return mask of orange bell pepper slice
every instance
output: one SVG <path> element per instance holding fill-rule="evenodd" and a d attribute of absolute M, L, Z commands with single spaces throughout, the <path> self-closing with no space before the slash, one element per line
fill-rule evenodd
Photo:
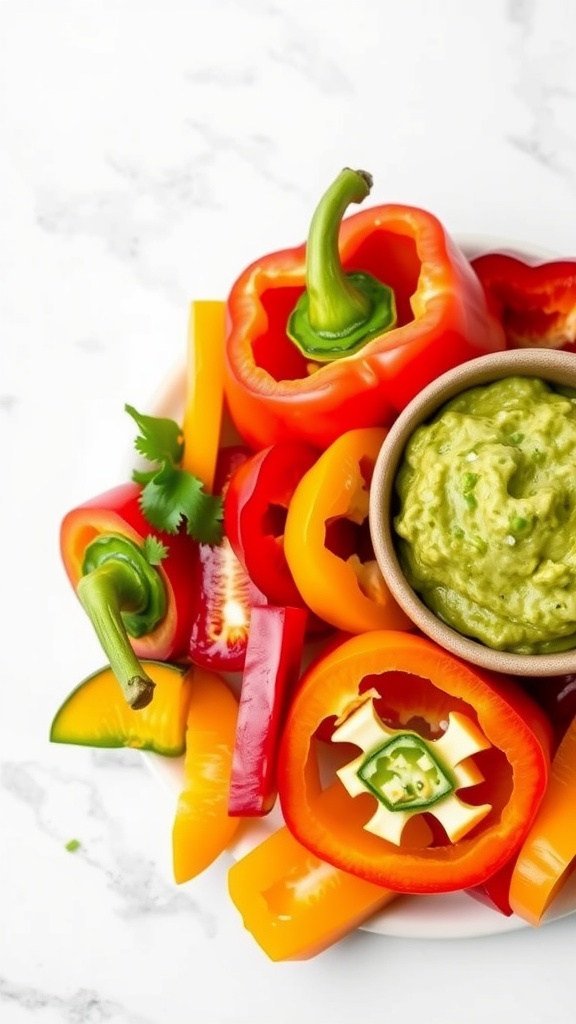
<path fill-rule="evenodd" d="M 245 927 L 272 961 L 309 959 L 324 951 L 354 930 L 375 913 L 396 897 L 396 893 L 354 876 L 321 860 L 300 844 L 287 827 L 282 827 L 232 866 L 228 873 L 229 895 L 242 916 Z"/>
<path fill-rule="evenodd" d="M 516 859 L 510 885 L 510 904 L 514 913 L 535 927 L 542 924 L 548 911 L 553 905 L 576 865 L 576 831 L 574 819 L 574 808 L 576 804 L 576 716 L 568 728 L 553 758 L 549 783 L 541 805 Z"/>
<path fill-rule="evenodd" d="M 550 728 L 546 715 L 511 679 L 495 677 L 453 656 L 425 637 L 393 631 L 376 631 L 349 638 L 311 665 L 302 679 L 288 711 L 279 754 L 278 791 L 285 822 L 298 840 L 319 858 L 364 879 L 400 892 L 425 894 L 452 891 L 478 885 L 499 870 L 521 847 L 545 792 L 550 762 Z M 379 691 L 375 711 L 393 728 L 416 733 L 432 746 L 447 734 L 446 722 L 455 711 L 478 727 L 490 745 L 473 760 L 481 778 L 463 791 L 463 801 L 474 806 L 489 804 L 492 810 L 469 833 L 453 841 L 436 829 L 424 845 L 419 835 L 402 846 L 365 828 L 379 806 L 377 797 L 368 790 L 353 796 L 343 787 L 323 790 L 318 733 L 327 723 L 345 721 L 373 690 Z M 435 814 L 432 806 L 425 823 Z M 348 754 L 343 743 L 342 758 Z"/>
<path fill-rule="evenodd" d="M 184 766 L 184 785 L 178 799 L 172 834 L 173 870 L 175 882 L 182 883 L 195 877 L 212 864 L 228 845 L 235 833 L 241 819 L 229 817 L 227 805 L 238 709 L 238 700 L 221 675 L 204 669 L 193 668 L 192 692 L 188 709 Z"/>
<path fill-rule="evenodd" d="M 208 300 L 191 302 L 188 335 L 185 398 L 183 425 L 184 450 L 181 467 L 201 480 L 207 492 L 212 490 L 219 446 L 223 410 L 224 388 L 224 361 L 225 305 L 222 301 Z"/>
<path fill-rule="evenodd" d="M 348 431 L 332 443 L 300 480 L 289 503 L 284 532 L 284 551 L 292 576 L 304 601 L 317 616 L 339 629 L 354 634 L 377 629 L 411 629 L 411 623 L 392 597 L 376 563 L 367 528 L 369 488 L 375 462 L 387 430 L 375 427 Z"/>

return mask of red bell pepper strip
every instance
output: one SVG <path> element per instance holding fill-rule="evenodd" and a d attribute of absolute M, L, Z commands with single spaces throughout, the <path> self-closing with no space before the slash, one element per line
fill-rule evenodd
<path fill-rule="evenodd" d="M 400 892 L 422 894 L 456 890 L 478 885 L 495 873 L 518 851 L 530 827 L 546 788 L 550 755 L 550 732 L 547 718 L 520 688 L 505 678 L 495 678 L 449 654 L 427 638 L 393 631 L 373 631 L 347 640 L 309 668 L 291 702 L 283 732 L 279 757 L 278 791 L 285 822 L 298 840 L 319 858 L 367 880 Z M 340 723 L 335 736 L 376 693 L 374 708 L 385 728 L 400 731 L 395 740 L 367 751 L 353 776 L 357 794 L 351 797 L 350 770 L 355 761 L 337 770 L 343 784 L 326 806 L 315 735 L 326 719 Z M 455 713 L 467 729 L 481 738 L 472 757 L 465 742 L 466 761 L 444 765 L 438 751 L 445 747 Z M 382 812 L 394 829 L 395 815 L 412 815 L 405 828 L 411 832 L 404 845 L 378 834 L 373 820 Z M 465 803 L 464 811 L 476 822 L 463 837 L 450 838 L 450 814 Z M 389 767 L 403 747 L 408 760 L 404 770 Z"/>
<path fill-rule="evenodd" d="M 576 347 L 576 260 L 563 260 L 543 263 L 519 258 L 506 253 L 481 254 L 470 262 L 481 283 L 490 306 L 504 327 L 507 348 L 523 347 L 561 348 L 574 351 Z"/>
<path fill-rule="evenodd" d="M 219 545 L 199 544 L 197 558 L 189 580 L 191 613 L 189 640 L 187 655 L 195 665 L 210 670 L 231 672 L 240 671 L 244 664 L 248 639 L 251 609 L 255 603 L 265 603 L 265 598 L 250 579 L 235 554 L 225 535 Z M 242 446 L 231 446 L 220 450 L 214 482 L 214 491 L 224 499 L 229 480 L 234 472 L 248 458 L 249 450 Z"/>
<path fill-rule="evenodd" d="M 197 556 L 197 545 L 186 533 L 168 535 L 154 529 L 143 516 L 140 505 L 141 487 L 130 481 L 84 503 L 64 516 L 60 531 L 60 550 L 65 569 L 73 587 L 89 615 L 109 662 L 130 706 L 137 709 L 145 706 L 152 700 L 154 684 L 138 659 L 158 660 L 179 659 L 187 654 L 191 620 L 190 579 Z"/>
<path fill-rule="evenodd" d="M 264 606 L 251 609 L 250 630 L 242 679 L 227 812 L 233 816 L 250 817 L 267 815 L 273 807 L 276 799 L 277 745 L 289 697 L 299 677 L 308 612 L 303 608 Z"/>
<path fill-rule="evenodd" d="M 298 483 L 318 458 L 319 452 L 311 446 L 299 441 L 285 441 L 268 447 L 253 455 L 242 464 L 231 477 L 224 501 L 224 531 L 234 551 L 251 579 L 272 604 L 280 606 L 304 606 L 304 601 L 296 585 L 286 560 L 283 539 L 285 522 L 289 504 Z"/>
<path fill-rule="evenodd" d="M 432 213 L 404 205 L 377 206 L 342 220 L 343 213 L 350 202 L 360 202 L 370 193 L 370 175 L 345 169 L 325 194 L 314 216 L 307 244 L 258 259 L 237 278 L 227 299 L 228 327 L 225 356 L 225 390 L 231 415 L 241 436 L 256 450 L 282 439 L 301 438 L 322 449 L 349 428 L 390 424 L 399 412 L 431 379 L 465 360 L 506 347 L 502 327 L 488 309 L 483 290 L 468 261 Z M 339 351 L 308 354 L 288 336 L 299 328 L 291 313 L 306 291 L 304 316 L 322 338 Z M 374 282 L 393 291 L 396 322 L 375 327 L 372 317 L 380 302 L 370 291 Z"/>

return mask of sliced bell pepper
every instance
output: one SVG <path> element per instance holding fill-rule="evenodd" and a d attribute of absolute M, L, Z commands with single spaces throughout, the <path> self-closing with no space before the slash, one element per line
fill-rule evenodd
<path fill-rule="evenodd" d="M 228 871 L 228 886 L 231 899 L 242 916 L 245 927 L 272 961 L 303 960 L 316 956 L 350 933 L 396 897 L 396 893 L 337 868 L 316 857 L 294 837 L 286 826 L 277 831 L 236 862 Z M 329 790 L 319 800 L 330 800 Z"/>
<path fill-rule="evenodd" d="M 183 787 L 178 798 L 172 833 L 173 869 L 175 881 L 180 884 L 195 877 L 211 865 L 230 843 L 241 820 L 228 816 L 227 805 L 238 705 L 237 698 L 220 675 L 197 668 L 189 669 L 192 676 L 192 684 L 187 719 Z"/>
<path fill-rule="evenodd" d="M 285 557 L 283 539 L 287 510 L 297 484 L 318 458 L 318 450 L 301 441 L 285 441 L 268 447 L 252 455 L 233 474 L 226 492 L 224 504 L 224 532 L 237 556 L 251 579 L 272 604 L 279 606 L 304 606 L 304 601 L 295 583 Z"/>
<path fill-rule="evenodd" d="M 553 758 L 549 783 L 538 811 L 529 831 L 525 837 L 514 866 L 510 886 L 510 903 L 514 913 L 535 927 L 542 924 L 548 911 L 553 905 L 576 866 L 576 831 L 574 819 L 574 809 L 576 805 L 576 716 L 568 728 Z"/>
<path fill-rule="evenodd" d="M 184 448 L 181 467 L 202 481 L 206 490 L 211 493 L 213 485 L 219 447 L 223 408 L 224 339 L 225 333 L 225 304 L 220 301 L 193 301 L 190 307 L 186 370 L 185 404 L 182 429 Z"/>
<path fill-rule="evenodd" d="M 517 257 L 507 253 L 494 252 L 481 255 L 470 262 L 481 283 L 491 309 L 504 326 L 507 348 L 530 347 L 576 350 L 576 260 L 563 260 L 544 263 Z"/>
<path fill-rule="evenodd" d="M 434 216 L 422 209 L 401 205 L 377 206 L 341 220 L 349 204 L 362 202 L 370 192 L 371 175 L 345 168 L 325 194 L 314 215 L 307 244 L 263 257 L 249 266 L 234 283 L 228 298 L 228 327 L 225 355 L 225 392 L 233 421 L 245 441 L 257 450 L 281 439 L 301 438 L 323 449 L 342 432 L 359 427 L 390 424 L 399 412 L 430 380 L 467 359 L 506 347 L 502 327 L 489 310 L 480 284 L 466 259 Z"/>
<path fill-rule="evenodd" d="M 374 629 L 411 629 L 411 623 L 392 597 L 375 560 L 368 528 L 369 487 L 376 458 L 387 432 L 385 428 L 373 427 L 348 431 L 332 443 L 300 480 L 289 503 L 284 532 L 284 550 L 287 562 L 299 592 L 309 608 L 319 617 L 344 632 L 359 633 Z"/>
<path fill-rule="evenodd" d="M 519 849 L 531 825 L 546 788 L 550 755 L 550 729 L 546 716 L 520 688 L 507 679 L 493 677 L 449 654 L 427 638 L 395 631 L 374 631 L 350 638 L 310 667 L 292 700 L 285 723 L 279 757 L 278 790 L 285 822 L 298 840 L 316 856 L 369 881 L 400 892 L 421 894 L 456 890 L 478 885 L 500 869 Z M 316 731 L 327 719 L 338 725 L 335 734 L 344 764 L 336 770 L 343 783 L 328 805 L 321 799 L 325 780 L 321 774 Z M 384 727 L 365 747 L 352 727 L 355 713 L 370 703 L 377 721 Z M 360 746 L 363 752 L 351 763 L 350 754 Z"/>
<path fill-rule="evenodd" d="M 228 807 L 229 815 L 246 817 L 267 815 L 274 805 L 276 798 L 277 746 L 289 697 L 299 677 L 306 628 L 307 612 L 302 608 L 269 606 L 253 607 L 250 618 L 250 629 L 241 684 L 238 717 L 235 739 Z"/>
<path fill-rule="evenodd" d="M 64 515 L 60 531 L 60 548 L 62 560 L 70 581 L 92 622 L 96 633 L 129 705 L 136 709 L 144 707 L 152 700 L 154 684 L 138 659 L 165 661 L 170 659 L 177 660 L 187 655 L 191 623 L 190 578 L 197 556 L 197 547 L 192 538 L 183 533 L 168 535 L 154 529 L 143 516 L 140 505 L 141 487 L 130 481 L 92 499 Z"/>
<path fill-rule="evenodd" d="M 208 669 L 231 672 L 240 671 L 244 665 L 252 605 L 267 601 L 248 576 L 233 550 L 228 539 L 225 535 L 218 545 L 198 544 L 197 557 L 189 581 L 189 600 L 191 607 L 191 618 L 187 655 L 195 665 Z M 215 492 L 225 497 L 229 479 L 250 453 L 244 446 L 229 446 L 220 450 L 214 482 Z"/>

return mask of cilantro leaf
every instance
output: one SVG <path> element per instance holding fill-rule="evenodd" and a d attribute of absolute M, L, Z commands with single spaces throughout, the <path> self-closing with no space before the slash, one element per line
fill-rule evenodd
<path fill-rule="evenodd" d="M 143 515 L 152 526 L 169 534 L 176 534 L 184 523 L 188 534 L 201 543 L 218 544 L 222 539 L 223 502 L 220 496 L 210 495 L 204 490 L 202 482 L 192 474 L 180 468 L 184 450 L 182 431 L 176 422 L 169 419 L 142 415 L 133 407 L 126 404 L 125 409 L 136 422 L 141 432 L 135 440 L 135 449 L 148 461 L 155 464 L 151 470 L 133 469 L 132 479 L 141 485 L 140 504 Z M 159 546 L 151 547 L 152 557 L 164 557 L 167 549 L 155 538 L 149 538 Z M 164 548 L 164 556 L 158 553 Z"/>
<path fill-rule="evenodd" d="M 141 414 L 132 406 L 125 404 L 125 411 L 129 413 L 135 421 L 141 432 L 134 441 L 136 450 L 146 459 L 151 462 L 163 462 L 167 461 L 173 464 L 181 463 L 184 447 L 181 428 L 175 421 L 167 418 L 153 417 Z"/>
<path fill-rule="evenodd" d="M 159 565 L 168 554 L 168 548 L 156 537 L 150 534 L 144 539 L 143 548 L 144 556 L 150 565 Z"/>

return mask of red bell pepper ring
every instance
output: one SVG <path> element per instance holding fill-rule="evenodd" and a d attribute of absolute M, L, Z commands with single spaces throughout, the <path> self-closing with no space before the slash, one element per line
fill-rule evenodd
<path fill-rule="evenodd" d="M 60 552 L 68 578 L 88 613 L 115 675 L 129 704 L 136 709 L 145 706 L 152 700 L 154 684 L 138 659 L 163 661 L 181 659 L 187 655 L 191 621 L 190 580 L 197 558 L 197 544 L 184 532 L 167 535 L 150 526 L 140 508 L 141 486 L 130 481 L 87 501 L 64 516 L 60 531 Z"/>
<path fill-rule="evenodd" d="M 272 604 L 282 607 L 290 606 L 303 607 L 304 601 L 294 581 L 285 556 L 283 539 L 287 510 L 298 483 L 319 456 L 318 450 L 301 441 L 283 441 L 257 452 L 244 462 L 231 477 L 224 501 L 224 531 L 241 563 L 251 579 Z"/>
<path fill-rule="evenodd" d="M 490 306 L 504 327 L 507 347 L 535 347 L 576 350 L 576 260 L 541 262 L 519 258 L 506 253 L 495 252 L 481 255 L 470 262 L 481 283 Z"/>
<path fill-rule="evenodd" d="M 496 678 L 448 653 L 425 637 L 393 631 L 373 631 L 349 639 L 308 668 L 291 702 L 283 732 L 279 757 L 278 791 L 285 822 L 297 839 L 319 858 L 367 880 L 399 892 L 425 894 L 463 889 L 482 884 L 518 852 L 546 791 L 550 762 L 550 727 L 544 712 L 516 685 L 504 677 Z M 343 728 L 375 693 L 379 696 L 374 708 L 388 731 L 398 730 L 408 758 L 406 769 L 390 767 L 398 753 L 397 738 L 363 751 L 361 766 L 352 761 L 337 770 L 343 786 L 331 786 L 322 773 L 316 737 L 319 726 L 329 720 Z M 464 743 L 464 761 L 443 766 L 437 743 L 443 749 L 456 714 L 482 741 L 472 756 Z M 382 809 L 388 826 L 393 829 L 400 816 L 412 816 L 406 827 L 415 826 L 404 846 L 373 826 Z M 449 816 L 456 822 L 462 813 L 469 814 L 473 827 L 450 838 Z M 353 768 L 355 792 L 349 787 Z M 464 766 L 465 782 L 457 774 Z M 345 746 L 341 757 L 350 757 Z"/>
<path fill-rule="evenodd" d="M 230 413 L 241 436 L 256 450 L 282 439 L 300 438 L 322 449 L 343 432 L 360 427 L 390 425 L 400 410 L 426 385 L 443 372 L 471 358 L 506 347 L 502 327 L 487 306 L 483 290 L 468 261 L 432 213 L 404 205 L 377 206 L 342 220 L 349 202 L 361 202 L 369 192 L 370 176 L 345 168 L 316 208 L 307 244 L 263 257 L 249 266 L 234 283 L 227 301 L 229 326 L 225 352 L 225 390 Z M 307 318 L 329 339 L 353 338 L 353 349 L 307 357 L 288 333 L 295 306 L 305 293 L 308 301 Z M 379 302 L 359 291 L 365 277 L 392 290 L 396 315 L 375 328 L 369 315 Z M 359 321 L 367 332 L 357 348 L 353 330 Z M 368 312 L 365 322 L 361 307 L 367 302 Z"/>
<path fill-rule="evenodd" d="M 307 613 L 304 608 L 264 606 L 252 608 L 248 645 L 242 677 L 228 804 L 229 815 L 244 817 L 264 816 L 272 810 L 276 799 L 276 778 L 278 741 L 290 695 L 298 680 L 305 636 Z"/>
<path fill-rule="evenodd" d="M 197 559 L 189 581 L 191 618 L 187 655 L 193 663 L 202 668 L 222 672 L 236 672 L 243 668 L 248 640 L 251 610 L 254 605 L 266 603 L 265 597 L 252 582 L 234 552 L 225 535 L 219 545 L 199 544 Z M 220 450 L 214 482 L 214 491 L 225 496 L 229 481 L 234 473 L 249 456 L 249 450 L 242 446 L 231 446 Z"/>

